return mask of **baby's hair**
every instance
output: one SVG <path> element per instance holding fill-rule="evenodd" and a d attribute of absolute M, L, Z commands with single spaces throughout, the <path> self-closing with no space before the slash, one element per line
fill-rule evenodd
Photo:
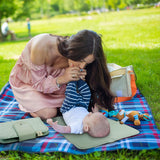
<path fill-rule="evenodd" d="M 91 125 L 88 132 L 90 136 L 91 135 L 93 137 L 103 137 L 107 136 L 110 132 L 110 128 L 109 123 L 106 117 L 102 114 L 103 115 L 100 115 L 96 116 L 94 120 L 94 124 Z"/>

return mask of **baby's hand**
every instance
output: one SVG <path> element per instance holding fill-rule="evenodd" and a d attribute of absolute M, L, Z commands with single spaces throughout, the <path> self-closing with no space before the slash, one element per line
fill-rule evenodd
<path fill-rule="evenodd" d="M 98 112 L 99 112 L 99 109 L 97 105 L 95 104 L 93 108 L 92 106 L 92 111 L 93 113 Z"/>
<path fill-rule="evenodd" d="M 87 73 L 86 70 L 87 69 L 80 69 L 79 73 L 79 77 L 84 81 L 85 81 L 85 77 Z"/>

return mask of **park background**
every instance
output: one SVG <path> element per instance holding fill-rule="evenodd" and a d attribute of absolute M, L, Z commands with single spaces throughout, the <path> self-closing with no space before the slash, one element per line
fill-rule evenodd
<path fill-rule="evenodd" d="M 31 25 L 31 33 L 32 37 L 41 33 L 50 33 L 63 36 L 67 35 L 69 36 L 83 29 L 90 29 L 95 31 L 102 35 L 104 51 L 107 57 L 107 63 L 114 63 L 123 66 L 133 65 L 137 78 L 136 84 L 140 91 L 146 98 L 152 111 L 157 126 L 160 130 L 160 59 L 160 9 L 158 6 L 158 1 L 142 0 L 86 0 L 0 0 L 0 21 L 4 22 L 8 17 L 10 21 L 9 28 L 14 31 L 17 37 L 17 41 L 10 41 L 8 36 L 7 40 L 0 43 L 0 90 L 8 81 L 10 72 L 17 60 L 26 44 L 30 38 L 28 35 L 26 18 L 29 16 Z M 79 156 L 60 153 L 32 154 L 23 153 L 12 151 L 0 153 L 0 159 L 78 159 L 157 159 L 160 157 L 159 148 L 158 150 L 146 151 L 147 150 L 139 151 L 119 150 L 115 152 L 97 152 L 87 155 Z"/>

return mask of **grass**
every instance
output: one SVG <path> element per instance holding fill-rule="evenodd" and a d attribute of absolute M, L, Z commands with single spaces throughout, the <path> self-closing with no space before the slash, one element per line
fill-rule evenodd
<path fill-rule="evenodd" d="M 0 156 L 0 160 L 1 159 L 1 155 L 7 159 L 8 160 L 22 160 L 20 159 L 27 160 L 67 160 L 65 159 L 72 160 L 110 160 L 148 160 L 158 160 L 160 155 L 159 154 L 158 155 L 156 150 L 149 152 L 145 150 L 139 151 L 117 150 L 119 151 L 113 152 L 95 152 L 90 154 L 82 155 L 78 155 L 66 154 L 58 152 L 41 154 L 30 154 L 26 153 L 9 151 L 10 152 L 2 152 Z M 147 157 L 146 155 L 147 153 Z"/>
<path fill-rule="evenodd" d="M 32 32 L 32 36 L 41 33 L 50 33 L 60 35 L 71 35 L 82 29 L 91 29 L 103 35 L 104 50 L 107 56 L 107 61 L 110 63 L 116 63 L 122 66 L 133 65 L 137 76 L 137 86 L 146 98 L 152 111 L 157 126 L 160 130 L 160 97 L 159 99 L 160 91 L 160 43 L 160 25 L 159 21 L 160 17 L 160 8 L 151 8 L 153 9 L 134 10 L 115 12 L 103 13 L 103 14 L 78 17 L 56 17 L 49 19 L 31 21 Z M 119 150 L 115 152 L 96 152 L 91 154 L 80 156 L 60 153 L 30 154 L 18 152 L 1 152 L 0 157 L 8 159 L 22 159 L 42 159 L 48 159 L 52 157 L 54 159 L 120 159 L 158 159 L 160 155 L 159 150 L 145 151 L 137 151 Z M 10 23 L 10 28 L 15 31 L 18 38 L 18 41 L 0 43 L 0 87 L 1 89 L 8 80 L 10 72 L 16 61 L 16 60 L 25 46 L 29 38 L 27 36 L 27 29 L 26 22 Z"/>

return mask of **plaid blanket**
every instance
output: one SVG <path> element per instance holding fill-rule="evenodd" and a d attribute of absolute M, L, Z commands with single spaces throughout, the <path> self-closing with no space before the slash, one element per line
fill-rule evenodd
<path fill-rule="evenodd" d="M 145 99 L 141 93 L 137 90 L 137 94 L 135 96 L 132 100 L 116 104 L 117 109 L 123 109 L 127 111 L 130 110 L 137 110 L 143 113 L 146 112 L 147 114 L 148 112 L 151 117 L 151 121 L 141 121 L 141 125 L 139 126 L 134 126 L 132 122 L 126 122 L 126 124 L 139 130 L 141 132 L 138 135 L 120 140 L 113 143 L 107 144 L 93 148 L 85 150 L 82 150 L 78 149 L 72 144 L 63 137 L 63 135 L 56 132 L 47 124 L 46 124 L 49 128 L 49 135 L 31 140 L 9 144 L 0 144 L 0 151 L 16 150 L 20 151 L 29 152 L 42 152 L 40 153 L 49 152 L 54 152 L 56 151 L 61 152 L 65 152 L 75 154 L 84 154 L 91 153 L 97 151 L 111 151 L 124 148 L 127 149 L 135 150 L 152 149 L 160 148 L 160 130 L 158 130 L 156 126 L 150 109 Z M 11 89 L 9 83 L 7 83 L 2 90 L 0 94 L 0 122 L 4 122 L 14 120 L 22 119 L 26 118 L 30 118 L 30 114 L 23 112 L 19 110 L 17 101 L 15 99 Z"/>

